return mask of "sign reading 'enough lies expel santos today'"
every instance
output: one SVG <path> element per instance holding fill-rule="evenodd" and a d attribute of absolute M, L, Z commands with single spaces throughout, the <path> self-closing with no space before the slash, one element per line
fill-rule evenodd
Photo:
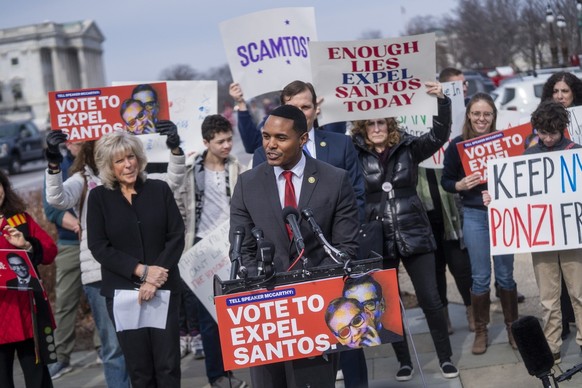
<path fill-rule="evenodd" d="M 489 160 L 487 165 L 488 177 L 488 190 L 493 200 L 488 209 L 491 250 L 494 255 L 500 254 L 547 251 L 582 248 L 582 198 L 580 193 L 582 189 L 582 149 L 543 153 L 500 159 Z"/>
<path fill-rule="evenodd" d="M 311 64 L 315 89 L 319 97 L 323 97 L 323 102 L 318 120 L 320 124 L 334 122 L 370 119 L 415 114 L 425 114 L 431 116 L 438 114 L 436 97 L 427 95 L 424 85 L 425 81 L 434 81 L 436 72 L 435 41 L 434 33 L 396 38 L 354 41 L 310 42 Z"/>

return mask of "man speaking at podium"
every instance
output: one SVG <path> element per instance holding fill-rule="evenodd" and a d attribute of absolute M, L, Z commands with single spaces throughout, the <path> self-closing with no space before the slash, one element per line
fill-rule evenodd
<path fill-rule="evenodd" d="M 235 239 L 232 232 L 241 226 L 246 230 L 241 248 L 242 262 L 251 277 L 257 275 L 257 244 L 251 230 L 256 227 L 262 229 L 264 241 L 275 245 L 273 264 L 276 273 L 286 272 L 293 265 L 292 270 L 334 264 L 325 252 L 306 222 L 297 219 L 301 236 L 294 236 L 286 224 L 282 209 L 291 206 L 300 210 L 310 208 L 326 239 L 337 249 L 354 259 L 357 247 L 356 237 L 359 225 L 355 196 L 347 172 L 303 154 L 303 147 L 308 138 L 306 117 L 301 110 L 291 105 L 282 105 L 271 112 L 263 128 L 263 145 L 267 158 L 266 162 L 240 175 L 231 200 L 230 236 L 231 250 Z M 252 384 L 257 387 L 335 387 L 337 353 L 325 356 L 270 364 L 251 368 Z M 305 237 L 303 257 L 308 259 L 294 263 L 298 255 L 295 241 Z M 287 219 L 295 217 L 292 213 Z"/>

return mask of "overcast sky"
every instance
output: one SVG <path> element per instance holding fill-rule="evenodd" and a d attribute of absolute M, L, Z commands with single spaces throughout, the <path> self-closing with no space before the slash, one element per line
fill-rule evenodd
<path fill-rule="evenodd" d="M 380 30 L 384 36 L 398 36 L 403 33 L 406 22 L 416 15 L 433 15 L 439 17 L 452 11 L 456 6 L 457 0 L 366 0 L 360 1 L 334 0 L 288 1 L 246 0 L 165 0 L 161 1 L 143 0 L 7 0 L 2 2 L 0 14 L 0 28 L 4 28 L 35 24 L 48 20 L 59 23 L 90 19 L 95 20 L 106 39 L 103 46 L 107 82 L 159 79 L 162 70 L 176 64 L 187 64 L 200 71 L 227 63 L 218 26 L 220 22 L 253 12 L 282 7 L 301 7 L 310 6 L 315 8 L 318 38 L 323 41 L 355 40 L 366 30 Z"/>

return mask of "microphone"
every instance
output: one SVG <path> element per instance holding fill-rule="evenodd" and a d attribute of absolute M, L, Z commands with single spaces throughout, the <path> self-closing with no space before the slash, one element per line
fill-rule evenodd
<path fill-rule="evenodd" d="M 257 243 L 260 243 L 263 239 L 264 235 L 263 234 L 262 228 L 261 230 L 260 228 L 255 226 L 251 231 L 251 233 L 257 241 Z"/>
<path fill-rule="evenodd" d="M 551 375 L 551 370 L 554 364 L 554 358 L 540 325 L 538 319 L 532 316 L 526 316 L 517 320 L 510 326 L 520 354 L 530 375 L 540 378 L 545 384 L 549 384 L 549 380 L 548 376 Z"/>
<path fill-rule="evenodd" d="M 345 253 L 340 251 L 329 243 L 325 237 L 320 227 L 315 220 L 313 210 L 310 208 L 304 208 L 301 212 L 302 217 L 308 222 L 313 232 L 316 236 L 320 244 L 328 256 L 338 264 L 350 258 Z"/>
<path fill-rule="evenodd" d="M 275 250 L 274 244 L 268 241 L 263 240 L 259 244 L 259 252 L 260 256 L 259 263 L 260 266 L 264 266 L 265 276 L 268 280 L 273 274 L 273 262 Z M 262 267 L 260 271 L 261 272 L 263 271 Z"/>
<path fill-rule="evenodd" d="M 283 209 L 282 213 L 285 223 L 289 225 L 291 229 L 295 242 L 296 248 L 299 254 L 305 247 L 305 245 L 298 225 L 299 213 L 293 206 L 288 206 Z"/>
<path fill-rule="evenodd" d="M 234 229 L 233 236 L 234 240 L 232 245 L 231 262 L 231 266 L 230 279 L 235 279 L 238 273 L 241 278 L 246 278 L 248 272 L 246 268 L 242 264 L 242 256 L 241 251 L 242 245 L 245 235 L 245 228 L 240 225 Z"/>
<path fill-rule="evenodd" d="M 257 245 L 259 249 L 259 253 L 261 253 L 260 250 L 261 245 L 264 240 L 263 235 L 263 230 L 258 227 L 254 227 L 251 231 L 251 233 L 257 241 Z M 263 273 L 264 269 L 264 260 L 262 255 L 260 254 L 257 260 L 257 275 L 261 275 Z"/>

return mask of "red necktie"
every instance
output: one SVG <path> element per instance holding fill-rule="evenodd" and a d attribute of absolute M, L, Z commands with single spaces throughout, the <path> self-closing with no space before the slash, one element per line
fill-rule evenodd
<path fill-rule="evenodd" d="M 293 176 L 293 172 L 289 170 L 286 170 L 282 173 L 285 179 L 285 190 L 284 205 L 285 207 L 289 206 L 297 208 L 296 198 L 295 193 L 294 186 L 292 180 Z M 293 239 L 293 234 L 289 225 L 286 225 L 288 234 L 290 239 Z"/>
<path fill-rule="evenodd" d="M 285 194 L 284 203 L 285 207 L 290 206 L 297 208 L 296 198 L 295 193 L 294 186 L 292 180 L 293 176 L 293 172 L 289 170 L 286 170 L 282 173 L 285 179 Z"/>

